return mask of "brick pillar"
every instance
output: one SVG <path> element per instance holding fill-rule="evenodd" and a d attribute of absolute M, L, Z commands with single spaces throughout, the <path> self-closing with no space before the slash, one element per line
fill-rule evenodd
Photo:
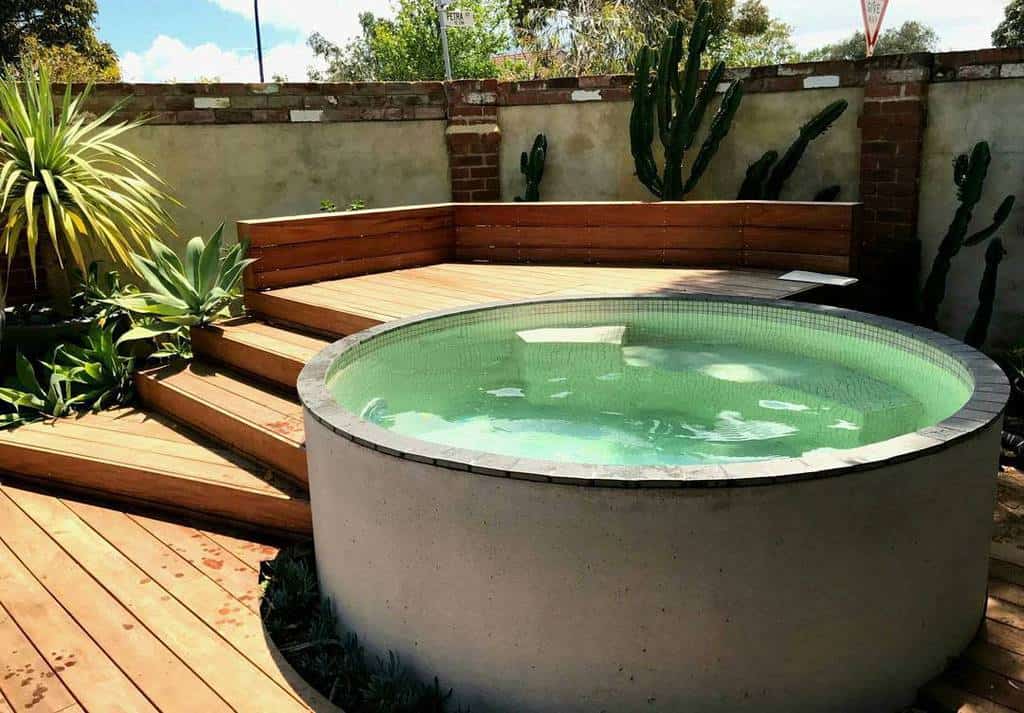
<path fill-rule="evenodd" d="M 881 57 L 866 62 L 865 90 L 861 117 L 860 184 L 861 199 L 864 205 L 863 218 L 862 272 L 864 308 L 906 318 L 914 309 L 920 253 L 917 235 L 919 188 L 922 168 L 921 164 L 932 54 Z"/>
<path fill-rule="evenodd" d="M 452 200 L 458 202 L 496 202 L 501 200 L 499 165 L 501 134 L 497 121 L 498 80 L 460 80 L 446 83 L 447 107 L 447 121 L 446 136 L 449 159 Z"/>

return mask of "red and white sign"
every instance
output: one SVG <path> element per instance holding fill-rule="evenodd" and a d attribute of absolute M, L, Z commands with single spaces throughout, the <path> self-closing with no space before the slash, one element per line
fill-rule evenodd
<path fill-rule="evenodd" d="M 882 24 L 889 1 L 890 0 L 861 0 L 863 18 L 864 22 L 868 57 L 872 56 L 879 37 Z"/>

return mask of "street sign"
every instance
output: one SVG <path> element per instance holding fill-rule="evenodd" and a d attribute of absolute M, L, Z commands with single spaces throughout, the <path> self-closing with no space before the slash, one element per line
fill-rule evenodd
<path fill-rule="evenodd" d="M 868 57 L 872 56 L 879 37 L 882 24 L 889 1 L 890 0 L 861 0 L 862 11 L 864 22 Z"/>
<path fill-rule="evenodd" d="M 472 12 L 467 10 L 446 10 L 447 27 L 452 27 L 467 28 L 474 26 L 474 17 Z"/>

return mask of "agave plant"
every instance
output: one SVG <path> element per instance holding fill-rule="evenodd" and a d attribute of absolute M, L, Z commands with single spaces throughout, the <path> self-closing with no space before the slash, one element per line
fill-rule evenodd
<path fill-rule="evenodd" d="M 121 101 L 97 117 L 83 110 L 91 91 L 91 85 L 74 98 L 69 85 L 59 105 L 55 100 L 47 68 L 24 68 L 19 74 L 29 79 L 19 82 L 9 70 L 0 81 L 0 249 L 10 260 L 24 244 L 35 276 L 41 240 L 51 245 L 61 273 L 68 255 L 83 273 L 86 269 L 85 245 L 97 247 L 121 263 L 128 264 L 133 252 L 146 253 L 161 231 L 172 223 L 163 205 L 172 200 L 161 187 L 163 183 L 145 161 L 116 143 L 125 133 L 145 123 L 145 119 L 113 122 L 114 115 L 125 106 Z"/>
<path fill-rule="evenodd" d="M 236 243 L 222 255 L 223 223 L 206 243 L 201 237 L 194 237 L 187 245 L 183 262 L 170 248 L 153 239 L 150 245 L 152 258 L 137 254 L 131 256 L 132 263 L 144 280 L 149 291 L 123 295 L 110 301 L 136 315 L 152 318 L 156 324 L 135 326 L 121 337 L 121 341 L 146 339 L 173 332 L 184 327 L 206 324 L 226 314 L 230 303 L 240 295 L 239 286 L 244 268 L 255 260 L 245 258 L 247 246 L 244 242 Z"/>

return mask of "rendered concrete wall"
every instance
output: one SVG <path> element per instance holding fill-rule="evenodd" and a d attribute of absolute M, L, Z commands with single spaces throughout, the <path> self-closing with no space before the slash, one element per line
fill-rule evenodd
<path fill-rule="evenodd" d="M 451 193 L 443 121 L 360 122 L 205 125 L 160 125 L 143 127 L 126 137 L 124 145 L 150 161 L 184 206 L 171 209 L 182 238 L 211 233 L 221 221 L 225 221 L 227 234 L 234 238 L 235 220 L 315 213 L 322 199 L 332 198 L 340 207 L 359 197 L 370 207 L 443 202 L 450 200 Z"/>
<path fill-rule="evenodd" d="M 922 280 L 926 274 L 958 205 L 952 177 L 952 161 L 957 154 L 969 151 L 977 141 L 986 140 L 990 143 L 992 158 L 982 200 L 975 212 L 972 231 L 987 226 L 996 208 L 1006 195 L 1015 194 L 1018 198 L 1014 211 L 1000 233 L 1008 254 L 1000 268 L 997 297 L 988 343 L 994 347 L 1020 345 L 1024 331 L 1024 242 L 1020 239 L 1024 220 L 1024 138 L 1018 118 L 1024 108 L 1024 79 L 1004 79 L 996 81 L 951 82 L 931 85 L 928 98 L 928 120 L 925 136 L 920 199 L 919 237 L 922 242 Z M 977 293 L 985 262 L 985 246 L 964 248 L 954 261 L 947 285 L 947 295 L 940 311 L 940 326 L 951 335 L 961 337 L 972 319 L 978 303 Z"/>
<path fill-rule="evenodd" d="M 543 200 L 654 200 L 635 177 L 629 142 L 628 125 L 631 102 L 592 102 L 562 104 L 500 107 L 499 120 L 502 129 L 501 162 L 502 192 L 506 201 L 523 192 L 523 180 L 519 166 L 519 154 L 530 147 L 536 134 L 543 131 L 549 138 L 549 156 L 541 189 Z M 827 134 L 813 143 L 787 186 L 783 198 L 809 201 L 820 188 L 836 183 L 843 185 L 842 200 L 856 200 L 859 180 L 859 130 L 856 123 L 864 90 L 857 88 L 772 93 L 753 93 L 746 95 L 731 130 L 691 199 L 735 199 L 748 165 L 771 148 L 783 153 L 795 137 L 801 124 L 831 102 L 844 97 L 851 107 Z M 661 158 L 661 146 L 656 139 L 655 156 Z M 688 156 L 692 160 L 700 147 L 698 143 Z"/>
<path fill-rule="evenodd" d="M 321 588 L 335 602 L 342 624 L 357 633 L 374 654 L 391 648 L 423 676 L 437 675 L 456 691 L 457 703 L 481 712 L 702 711 L 706 713 L 811 713 L 897 710 L 912 701 L 916 688 L 941 671 L 972 639 L 984 609 L 999 422 L 934 455 L 837 477 L 765 486 L 676 489 L 621 489 L 536 483 L 451 470 L 375 452 L 337 435 L 305 413 L 314 529 Z"/>

